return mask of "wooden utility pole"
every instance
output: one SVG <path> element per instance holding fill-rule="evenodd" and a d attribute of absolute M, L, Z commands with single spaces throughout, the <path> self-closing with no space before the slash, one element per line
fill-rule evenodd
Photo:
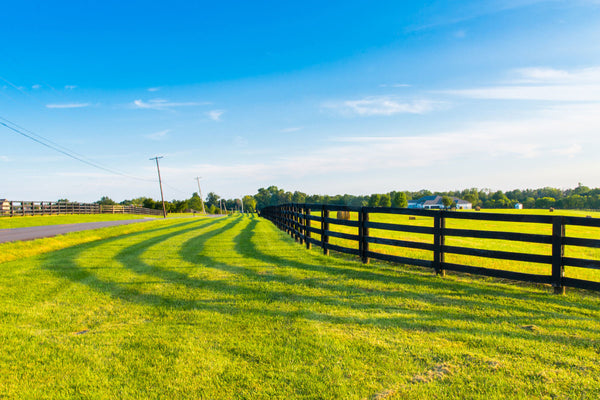
<path fill-rule="evenodd" d="M 202 194 L 199 181 L 201 178 L 202 177 L 198 177 L 194 178 L 196 179 L 198 185 L 199 193 L 200 198 L 202 206 L 202 213 L 206 214 L 203 200 L 202 198 Z"/>
<path fill-rule="evenodd" d="M 150 160 L 155 160 L 156 162 L 158 174 L 160 190 L 161 194 L 161 198 L 164 218 L 166 218 L 166 211 L 162 186 L 159 164 L 158 160 L 164 157 L 162 156 L 157 156 L 153 158 L 150 158 Z"/>

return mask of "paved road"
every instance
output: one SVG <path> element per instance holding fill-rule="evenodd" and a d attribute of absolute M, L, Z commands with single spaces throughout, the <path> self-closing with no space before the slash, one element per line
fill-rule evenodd
<path fill-rule="evenodd" d="M 71 224 L 53 225 L 7 229 L 0 229 L 0 243 L 16 241 L 31 240 L 40 238 L 56 236 L 62 234 L 73 232 L 96 229 L 101 228 L 136 223 L 150 221 L 154 219 L 135 219 L 131 220 L 122 220 Z"/>

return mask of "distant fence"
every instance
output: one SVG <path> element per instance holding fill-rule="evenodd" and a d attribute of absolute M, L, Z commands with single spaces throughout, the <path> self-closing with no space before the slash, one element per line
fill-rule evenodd
<path fill-rule="evenodd" d="M 507 279 L 553 285 L 555 293 L 564 293 L 565 286 L 600 291 L 600 282 L 564 277 L 565 266 L 600 270 L 600 260 L 565 257 L 565 245 L 596 249 L 600 248 L 600 240 L 566 236 L 566 226 L 600 228 L 600 219 L 591 218 L 541 215 L 509 214 L 375 207 L 360 207 L 312 204 L 286 204 L 263 208 L 259 214 L 310 248 L 312 244 L 321 247 L 326 255 L 331 250 L 360 257 L 367 264 L 371 258 L 398 263 L 433 268 L 437 274 L 444 275 L 447 270 Z M 550 245 L 551 255 L 535 254 L 446 245 L 446 238 L 463 238 L 491 239 Z M 446 262 L 444 257 L 449 254 L 462 255 L 504 260 L 546 264 L 550 266 L 550 274 L 535 274 Z M 497 231 L 447 228 L 446 223 L 451 220 L 498 221 L 513 223 L 525 223 L 544 224 L 551 235 Z M 410 220 L 419 217 L 432 217 L 434 226 L 418 226 L 401 223 L 371 222 L 370 217 L 374 214 L 385 214 L 408 215 Z M 392 246 L 397 248 L 426 250 L 430 253 L 429 260 L 381 253 L 369 250 L 371 244 Z M 424 242 L 394 239 L 379 237 L 385 231 L 429 235 L 430 241 Z M 331 237 L 358 242 L 358 246 L 350 247 L 330 244 Z M 357 228 L 357 234 L 342 233 L 331 230 L 332 225 Z M 358 213 L 357 221 L 344 218 L 343 212 Z M 340 218 L 330 218 L 331 211 L 337 211 Z M 371 235 L 370 229 L 378 230 L 379 236 Z M 320 240 L 314 240 L 312 234 L 320 235 Z"/>
<path fill-rule="evenodd" d="M 8 217 L 23 216 L 37 216 L 48 215 L 71 214 L 127 214 L 150 215 L 162 215 L 162 210 L 151 209 L 138 206 L 108 205 L 102 205 L 91 203 L 58 202 L 34 201 L 4 201 L 0 200 L 0 216 Z"/>

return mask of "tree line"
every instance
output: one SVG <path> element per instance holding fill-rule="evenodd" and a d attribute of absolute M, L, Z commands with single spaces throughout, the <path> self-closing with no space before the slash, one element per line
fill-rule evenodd
<path fill-rule="evenodd" d="M 168 213 L 201 212 L 204 209 L 206 213 L 213 214 L 222 214 L 237 210 L 241 210 L 242 202 L 240 199 L 224 199 L 212 191 L 208 194 L 205 200 L 201 199 L 198 193 L 195 191 L 189 199 L 165 201 L 165 208 Z M 100 200 L 96 201 L 97 204 L 106 205 L 130 205 L 143 207 L 153 209 L 162 210 L 162 202 L 148 197 L 140 197 L 122 201 L 118 203 L 107 196 L 103 196 Z"/>
<path fill-rule="evenodd" d="M 213 192 L 208 193 L 204 202 L 204 208 L 207 213 L 216 214 L 239 210 L 254 212 L 268 206 L 289 203 L 302 203 L 381 207 L 407 207 L 408 200 L 417 200 L 425 196 L 438 195 L 444 198 L 456 197 L 471 202 L 473 207 L 490 208 L 514 208 L 518 202 L 525 208 L 536 208 L 543 209 L 552 207 L 562 209 L 600 209 L 600 188 L 591 188 L 580 184 L 572 189 L 560 189 L 549 187 L 534 189 L 517 189 L 505 192 L 474 188 L 442 192 L 433 192 L 425 189 L 417 191 L 395 191 L 365 195 L 338 194 L 334 195 L 307 194 L 299 191 L 292 192 L 273 186 L 258 189 L 256 194 L 243 196 L 242 199 L 225 199 Z M 189 199 L 165 201 L 165 207 L 168 213 L 197 212 L 202 211 L 202 200 L 195 191 Z M 162 209 L 161 201 L 146 197 L 140 197 L 118 203 L 105 196 L 95 203 L 110 205 L 135 205 L 153 209 Z"/>
<path fill-rule="evenodd" d="M 448 198 L 455 197 L 471 202 L 473 207 L 490 208 L 514 208 L 517 203 L 522 204 L 524 208 L 538 208 L 543 209 L 552 207 L 566 209 L 600 209 L 600 188 L 591 188 L 580 184 L 572 189 L 561 189 L 549 187 L 534 189 L 518 189 L 507 191 L 472 188 L 454 191 L 434 192 L 425 189 L 417 191 L 392 191 L 387 193 L 364 195 L 308 195 L 299 191 L 291 192 L 273 186 L 259 189 L 257 194 L 253 196 L 256 202 L 256 208 L 260 209 L 267 206 L 289 203 L 306 203 L 359 206 L 406 207 L 409 200 L 417 200 L 426 196 L 437 195 Z"/>

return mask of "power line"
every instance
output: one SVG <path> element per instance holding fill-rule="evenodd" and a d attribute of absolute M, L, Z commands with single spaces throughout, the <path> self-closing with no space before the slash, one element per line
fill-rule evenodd
<path fill-rule="evenodd" d="M 67 148 L 59 144 L 32 131 L 19 125 L 4 118 L 0 116 L 0 120 L 4 121 L 9 124 L 14 128 L 15 127 L 24 132 L 56 147 L 64 151 L 75 155 L 81 158 L 85 158 L 85 156 Z"/>
<path fill-rule="evenodd" d="M 68 157 L 85 164 L 112 174 L 123 176 L 131 179 L 149 182 L 155 182 L 155 180 L 147 179 L 134 176 L 125 173 L 102 165 L 98 163 L 85 159 L 84 156 L 62 146 L 42 136 L 20 126 L 0 116 L 0 124 L 10 130 L 54 151 L 58 152 Z"/>
<path fill-rule="evenodd" d="M 68 157 L 92 167 L 117 175 L 140 181 L 156 183 L 156 179 L 149 179 L 137 177 L 115 169 L 111 168 L 90 160 L 85 156 L 63 146 L 49 139 L 0 116 L 0 124 L 14 132 L 27 138 L 43 146 L 60 153 Z M 172 186 L 163 182 L 164 186 L 181 193 L 188 193 L 188 192 Z"/>

